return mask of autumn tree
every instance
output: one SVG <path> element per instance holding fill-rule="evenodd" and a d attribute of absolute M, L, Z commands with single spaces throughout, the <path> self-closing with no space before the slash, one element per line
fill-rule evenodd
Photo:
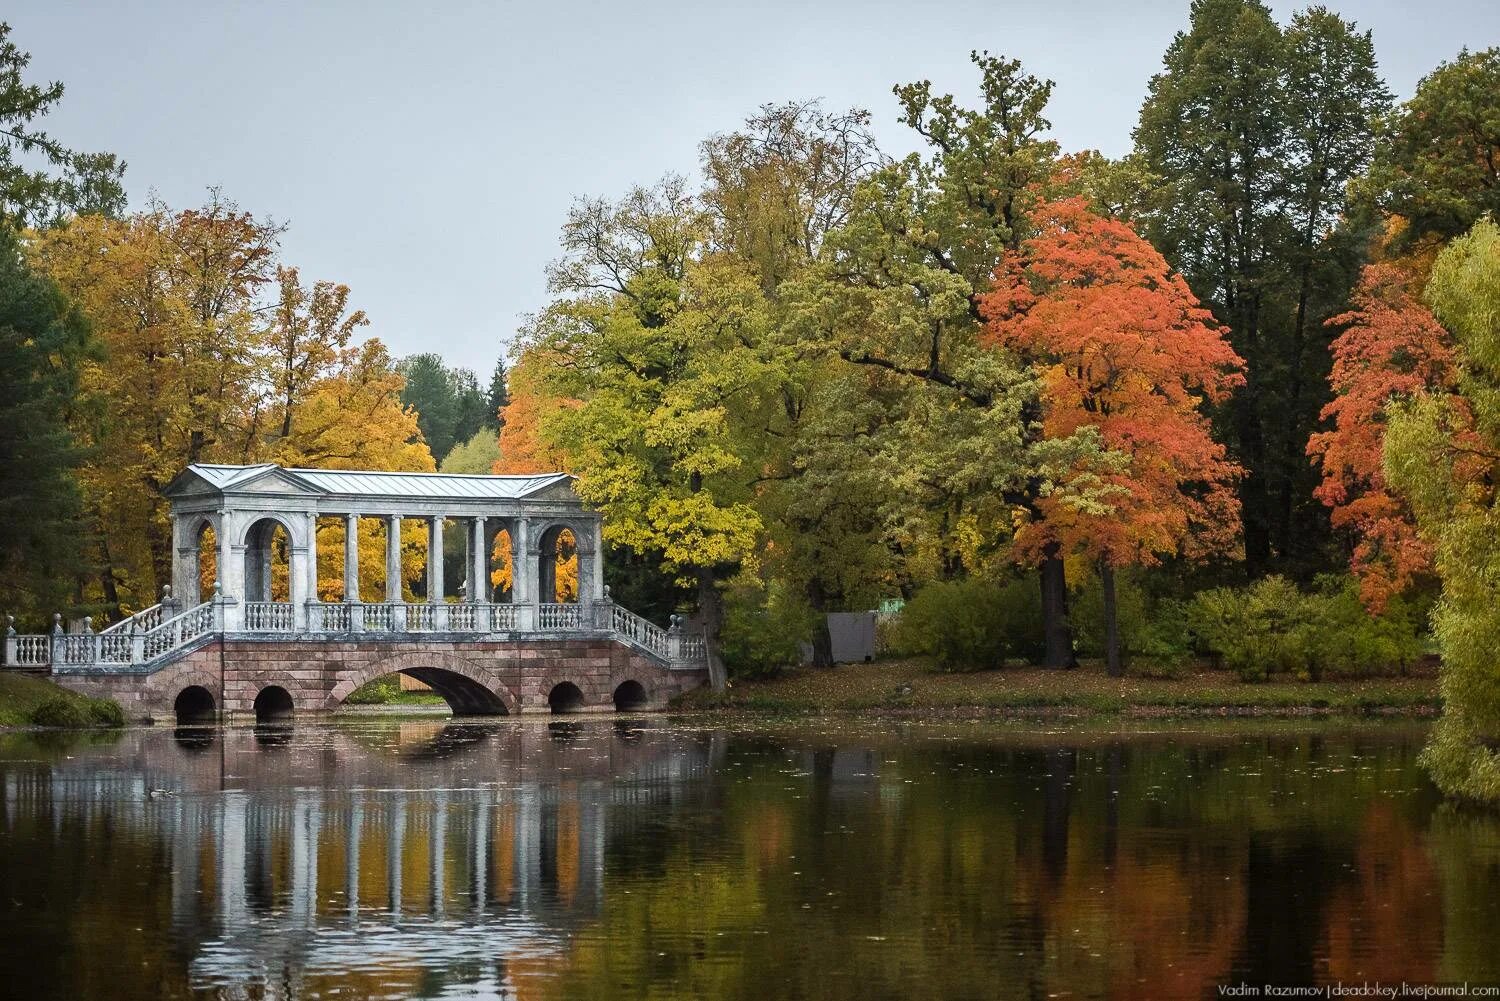
<path fill-rule="evenodd" d="M 665 571 L 693 584 L 709 652 L 710 677 L 717 688 L 726 683 L 717 637 L 722 620 L 722 584 L 754 559 L 763 526 L 748 491 L 757 441 L 746 433 L 747 415 L 764 406 L 776 387 L 777 373 L 764 351 L 766 316 L 757 279 L 736 262 L 704 254 L 701 215 L 677 178 L 630 192 L 621 202 L 584 201 L 575 206 L 564 229 L 565 256 L 552 270 L 551 288 L 561 296 L 525 333 L 525 343 L 549 364 L 542 374 L 552 398 L 578 402 L 553 409 L 540 424 L 541 437 L 550 447 L 566 448 L 582 499 L 603 513 L 606 540 L 638 553 L 657 554 Z"/>
<path fill-rule="evenodd" d="M 1500 226 L 1483 219 L 1439 255 L 1425 297 L 1455 342 L 1455 393 L 1421 393 L 1392 407 L 1384 442 L 1385 473 L 1392 486 L 1410 506 L 1422 536 L 1433 548 L 1433 564 L 1442 583 L 1442 596 L 1433 614 L 1434 633 L 1441 649 L 1444 713 L 1423 756 L 1437 785 L 1449 794 L 1492 801 L 1500 800 L 1500 676 L 1495 666 L 1495 642 L 1500 633 L 1500 413 Z"/>
<path fill-rule="evenodd" d="M 829 235 L 819 261 L 796 286 L 796 321 L 807 343 L 820 344 L 846 362 L 878 373 L 910 395 L 895 404 L 911 416 L 897 421 L 887 442 L 900 477 L 892 493 L 923 500 L 892 518 L 909 527 L 923 521 L 938 541 L 940 576 L 953 576 L 972 568 L 967 539 L 977 537 L 997 548 L 1010 533 L 1009 511 L 1030 506 L 1041 493 L 1037 386 L 1024 360 L 982 345 L 980 299 L 1002 254 L 1017 249 L 1027 233 L 1027 215 L 1053 172 L 1058 152 L 1043 114 L 1053 85 L 1026 73 L 1019 62 L 973 52 L 984 104 L 971 110 L 923 82 L 896 87 L 902 121 L 926 141 L 928 156 L 913 155 L 875 171 L 859 188 L 845 224 Z M 1062 551 L 1049 545 L 1040 556 L 1049 666 L 1069 666 L 1074 660 Z"/>
<path fill-rule="evenodd" d="M 1032 360 L 1041 370 L 1042 431 L 1049 439 L 1070 440 L 1082 434 L 1096 434 L 1103 450 L 1059 470 L 1050 489 L 1034 501 L 1015 537 L 1016 557 L 1030 563 L 1049 550 L 1081 555 L 1098 562 L 1103 582 L 1109 674 L 1123 674 L 1115 615 L 1114 568 L 1127 565 L 1154 565 L 1167 555 L 1195 557 L 1230 551 L 1236 542 L 1238 505 L 1232 488 L 1239 471 L 1213 437 L 1202 404 L 1223 402 L 1242 380 L 1242 363 L 1227 344 L 1219 327 L 1161 255 L 1124 222 L 1096 216 L 1081 197 L 1038 205 L 1031 214 L 1034 235 L 1004 255 L 981 305 L 987 319 L 984 343 Z"/>
<path fill-rule="evenodd" d="M 273 375 L 276 403 L 281 412 L 280 439 L 291 439 L 294 429 L 294 415 L 298 404 L 310 387 L 319 382 L 338 364 L 355 331 L 369 322 L 363 311 L 347 312 L 349 287 L 325 281 L 316 282 L 310 290 L 302 286 L 297 268 L 277 267 L 279 293 L 267 339 L 274 367 Z"/>
<path fill-rule="evenodd" d="M 1331 429 L 1311 436 L 1307 452 L 1321 467 L 1323 479 L 1316 496 L 1331 508 L 1333 526 L 1351 531 L 1356 539 L 1350 564 L 1360 580 L 1362 599 L 1375 612 L 1418 577 L 1431 572 L 1432 548 L 1418 533 L 1408 503 L 1387 484 L 1383 463 L 1385 432 L 1392 405 L 1420 394 L 1444 394 L 1451 390 L 1455 362 L 1451 338 L 1424 304 L 1409 290 L 1409 276 L 1395 264 L 1388 262 L 1367 266 L 1348 312 L 1329 319 L 1329 326 L 1343 329 L 1333 343 L 1332 400 L 1323 408 L 1322 419 L 1333 423 Z"/>

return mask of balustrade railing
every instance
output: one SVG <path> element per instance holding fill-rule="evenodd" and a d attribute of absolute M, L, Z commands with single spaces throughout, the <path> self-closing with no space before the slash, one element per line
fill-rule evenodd
<path fill-rule="evenodd" d="M 144 632 L 156 627 L 163 621 L 168 606 L 158 603 L 99 631 L 99 635 L 104 636 L 119 633 Z"/>
<path fill-rule="evenodd" d="M 365 631 L 378 632 L 391 632 L 397 630 L 395 612 L 398 606 L 393 604 L 377 603 L 362 605 L 362 626 Z"/>
<path fill-rule="evenodd" d="M 603 602 L 589 603 L 496 604 L 488 603 L 370 603 L 307 602 L 305 623 L 299 623 L 297 607 L 286 602 L 251 602 L 240 606 L 238 631 L 289 634 L 301 628 L 315 634 L 449 632 L 460 633 L 606 631 L 637 648 L 674 665 L 699 665 L 707 659 L 704 638 L 685 633 L 676 617 L 668 630 L 610 601 L 607 594 Z M 14 667 L 101 667 L 146 664 L 205 635 L 225 629 L 224 607 L 234 608 L 232 599 L 215 599 L 168 618 L 160 617 L 171 605 L 149 610 L 159 622 L 146 628 L 141 625 L 152 618 L 132 617 L 135 628 L 91 632 L 86 619 L 81 633 L 63 633 L 59 615 L 52 634 L 20 636 L 10 629 L 6 637 L 5 664 Z"/>
<path fill-rule="evenodd" d="M 295 610 L 293 604 L 277 602 L 249 602 L 244 605 L 244 626 L 247 631 L 260 632 L 292 632 L 295 626 Z"/>
<path fill-rule="evenodd" d="M 447 629 L 451 631 L 487 631 L 487 622 L 481 627 L 480 622 L 481 617 L 478 613 L 481 606 L 467 603 L 448 604 L 446 609 L 448 618 Z"/>
<path fill-rule="evenodd" d="M 51 644 L 49 636 L 32 634 L 12 637 L 14 641 L 14 661 L 9 666 L 26 667 L 45 666 L 51 664 Z"/>
<path fill-rule="evenodd" d="M 611 601 L 608 606 L 610 611 L 609 628 L 615 632 L 656 654 L 663 657 L 668 656 L 668 632 L 649 620 Z"/>
<path fill-rule="evenodd" d="M 538 609 L 538 627 L 543 630 L 577 629 L 581 623 L 581 606 L 573 603 L 542 603 Z"/>

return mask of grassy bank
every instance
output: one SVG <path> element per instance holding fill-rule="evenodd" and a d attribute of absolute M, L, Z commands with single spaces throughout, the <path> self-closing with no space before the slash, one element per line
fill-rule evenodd
<path fill-rule="evenodd" d="M 1440 705 L 1435 677 L 1362 679 L 1352 681 L 1243 683 L 1230 672 L 1199 671 L 1177 679 L 1110 678 L 1092 664 L 1069 672 L 1024 668 L 958 674 L 937 672 L 923 660 L 893 660 L 867 664 L 841 665 L 828 670 L 800 669 L 774 679 L 736 682 L 722 697 L 704 689 L 686 695 L 676 704 L 683 709 L 789 714 L 848 712 L 1013 714 L 1017 715 L 1118 714 L 1137 716 L 1354 714 L 1435 715 Z"/>
<path fill-rule="evenodd" d="M 67 690 L 44 678 L 23 674 L 0 673 L 0 727 L 21 727 L 36 726 L 74 728 L 123 725 L 124 718 L 120 707 L 111 700 L 90 698 Z"/>

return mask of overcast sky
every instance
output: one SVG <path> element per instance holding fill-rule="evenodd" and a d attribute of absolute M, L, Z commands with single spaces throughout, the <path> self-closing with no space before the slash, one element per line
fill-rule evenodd
<path fill-rule="evenodd" d="M 577 195 L 611 195 L 669 171 L 692 172 L 702 137 L 732 128 L 761 103 L 820 96 L 830 108 L 867 107 L 888 153 L 912 148 L 896 118 L 891 85 L 926 78 L 939 90 L 970 97 L 977 80 L 966 54 L 975 47 L 1022 59 L 1031 72 L 1057 81 L 1049 114 L 1063 148 L 1125 153 L 1145 87 L 1173 34 L 1187 25 L 1187 0 L 1033 0 L 1006 2 L 760 0 L 748 4 L 615 2 L 245 3 L 151 0 L 89 4 L 54 0 L 9 0 L 3 13 L 16 44 L 33 55 L 32 80 L 63 80 L 68 93 L 44 128 L 74 148 L 115 151 L 130 164 L 125 179 L 134 207 L 155 191 L 172 207 L 191 207 L 216 185 L 245 209 L 289 223 L 283 256 L 309 279 L 344 281 L 373 320 L 368 330 L 401 355 L 431 349 L 486 376 L 523 315 L 544 302 L 543 266 L 555 253 L 558 226 Z M 1350 0 L 1329 5 L 1373 31 L 1381 69 L 1398 96 L 1408 97 L 1418 78 L 1460 49 L 1500 45 L 1500 4 L 1489 0 Z M 1274 10 L 1283 21 L 1298 6 L 1277 2 Z"/>

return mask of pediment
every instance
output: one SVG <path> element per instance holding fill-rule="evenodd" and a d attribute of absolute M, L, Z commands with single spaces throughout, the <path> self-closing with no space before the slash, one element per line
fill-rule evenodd
<path fill-rule="evenodd" d="M 550 500 L 578 502 L 579 498 L 574 488 L 572 477 L 567 477 L 526 493 L 525 500 Z"/>
<path fill-rule="evenodd" d="M 295 475 L 282 468 L 272 466 L 258 473 L 236 481 L 224 488 L 224 493 L 232 495 L 257 494 L 285 495 L 289 493 L 311 496 L 321 495 L 324 491 L 307 483 Z"/>

